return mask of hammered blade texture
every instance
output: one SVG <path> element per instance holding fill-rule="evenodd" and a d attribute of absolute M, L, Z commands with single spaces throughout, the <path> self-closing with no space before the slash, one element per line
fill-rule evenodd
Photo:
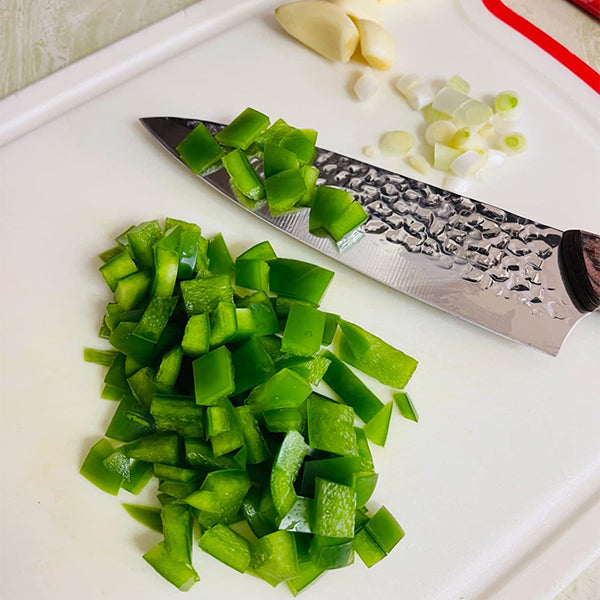
<path fill-rule="evenodd" d="M 317 184 L 337 186 L 350 190 L 367 211 L 369 219 L 361 228 L 367 236 L 376 236 L 384 243 L 396 245 L 401 252 L 425 255 L 439 268 L 454 271 L 457 277 L 507 299 L 516 299 L 530 308 L 533 315 L 545 310 L 550 312 L 551 317 L 559 320 L 567 317 L 568 298 L 564 298 L 565 289 L 556 290 L 552 281 L 548 281 L 542 268 L 544 262 L 556 252 L 562 236 L 562 232 L 492 206 L 460 196 L 424 183 L 356 161 L 332 152 L 320 151 L 314 164 L 320 169 L 321 177 Z"/>
<path fill-rule="evenodd" d="M 260 218 L 311 247 L 368 276 L 406 294 L 499 334 L 535 347 L 551 354 L 557 354 L 563 341 L 574 326 L 586 313 L 574 304 L 563 281 L 558 253 L 562 232 L 558 230 L 484 203 L 467 198 L 334 152 L 318 148 L 315 163 L 321 173 L 317 185 L 330 185 L 347 189 L 365 209 L 369 218 L 360 228 L 337 246 L 328 239 L 314 236 L 308 231 L 308 210 L 304 209 L 279 216 L 271 216 L 265 202 L 251 210 L 236 194 L 225 170 L 221 167 L 201 176 L 204 181 Z M 176 146 L 200 121 L 214 134 L 224 127 L 221 123 L 166 117 L 145 119 L 145 124 L 169 152 L 180 161 Z M 262 161 L 256 155 L 250 161 L 262 176 Z"/>

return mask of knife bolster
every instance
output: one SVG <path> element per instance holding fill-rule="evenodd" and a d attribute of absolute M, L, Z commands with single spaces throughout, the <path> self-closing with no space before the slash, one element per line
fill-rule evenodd
<path fill-rule="evenodd" d="M 560 256 L 563 270 L 572 293 L 579 304 L 586 310 L 591 312 L 600 307 L 600 236 L 580 230 L 569 230 L 564 233 L 560 247 Z"/>

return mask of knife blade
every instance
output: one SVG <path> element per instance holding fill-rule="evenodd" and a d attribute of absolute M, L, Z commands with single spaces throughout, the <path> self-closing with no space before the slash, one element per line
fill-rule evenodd
<path fill-rule="evenodd" d="M 308 231 L 308 208 L 278 216 L 271 216 L 266 206 L 250 210 L 232 190 L 227 172 L 221 167 L 200 176 L 205 182 L 253 214 L 304 243 L 350 267 L 401 292 L 500 335 L 556 356 L 572 328 L 600 305 L 600 237 L 580 231 L 564 232 L 488 204 L 449 192 L 436 187 L 325 149 L 318 148 L 314 164 L 321 172 L 316 185 L 332 185 L 349 190 L 365 209 L 369 218 L 350 238 L 337 246 L 328 239 L 314 236 Z M 152 117 L 139 119 L 145 128 L 183 165 L 176 147 L 202 121 L 213 135 L 225 126 L 219 123 L 175 117 Z M 261 173 L 261 160 L 254 156 L 250 162 Z"/>

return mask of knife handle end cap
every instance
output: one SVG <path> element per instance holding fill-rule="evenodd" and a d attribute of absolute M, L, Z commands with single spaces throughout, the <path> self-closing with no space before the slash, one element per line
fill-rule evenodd
<path fill-rule="evenodd" d="M 600 308 L 600 236 L 580 230 L 568 230 L 563 235 L 560 248 L 561 261 L 567 281 L 576 300 L 584 309 L 590 312 Z"/>

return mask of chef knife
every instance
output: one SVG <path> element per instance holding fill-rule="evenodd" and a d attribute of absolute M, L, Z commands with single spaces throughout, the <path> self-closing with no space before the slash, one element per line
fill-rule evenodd
<path fill-rule="evenodd" d="M 321 171 L 317 185 L 332 185 L 349 190 L 365 209 L 369 218 L 354 234 L 337 246 L 328 239 L 314 236 L 308 231 L 308 208 L 273 217 L 265 205 L 251 212 L 284 232 L 356 270 L 399 291 L 508 338 L 556 355 L 566 337 L 578 321 L 600 306 L 600 236 L 575 230 L 564 232 L 501 209 L 318 147 L 314 164 Z M 148 131 L 176 158 L 182 162 L 176 147 L 201 122 L 214 134 L 225 126 L 219 123 L 174 117 L 153 117 L 140 119 Z M 233 191 L 227 172 L 222 167 L 200 177 L 218 191 L 248 210 Z M 260 173 L 261 161 L 255 156 L 251 161 Z"/>

